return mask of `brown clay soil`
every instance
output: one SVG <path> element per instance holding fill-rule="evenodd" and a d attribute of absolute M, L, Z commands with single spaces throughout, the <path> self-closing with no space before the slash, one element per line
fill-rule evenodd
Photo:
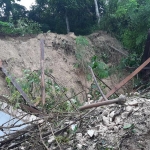
<path fill-rule="evenodd" d="M 57 82 L 68 89 L 73 89 L 76 93 L 80 92 L 84 89 L 88 93 L 88 89 L 91 83 L 86 80 L 84 72 L 80 69 L 73 67 L 78 62 L 75 56 L 76 50 L 76 42 L 75 40 L 76 36 L 72 33 L 65 35 L 60 35 L 53 33 L 46 33 L 35 36 L 17 37 L 1 37 L 0 42 L 1 47 L 0 50 L 0 58 L 2 61 L 4 66 L 8 71 L 12 75 L 17 78 L 23 76 L 23 70 L 28 69 L 32 71 L 40 69 L 40 39 L 45 40 L 45 47 L 44 45 L 45 53 L 45 70 L 49 70 Z M 121 53 L 110 48 L 109 49 L 104 45 L 108 44 L 114 46 L 121 51 L 123 50 L 119 42 L 114 38 L 101 31 L 91 35 L 87 37 L 90 44 L 84 50 L 83 48 L 84 54 L 84 58 L 85 62 L 89 62 L 91 57 L 95 55 L 100 55 L 100 53 L 104 52 L 108 54 L 108 60 L 107 64 L 117 64 L 121 57 L 124 57 Z M 9 90 L 8 90 L 4 79 L 1 73 L 0 80 L 0 94 L 5 95 L 9 94 Z M 114 76 L 112 81 L 111 78 L 106 79 L 106 81 L 111 88 L 119 80 Z M 86 100 L 85 93 L 80 96 L 80 101 Z M 114 55 L 117 54 L 117 60 L 112 61 L 112 58 L 116 56 Z M 68 91 L 68 96 L 71 96 Z"/>

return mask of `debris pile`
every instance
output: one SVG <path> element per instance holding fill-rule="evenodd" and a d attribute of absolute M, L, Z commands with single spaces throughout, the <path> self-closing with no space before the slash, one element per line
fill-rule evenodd
<path fill-rule="evenodd" d="M 108 106 L 105 106 L 97 108 L 89 113 L 89 114 L 76 124 L 73 125 L 78 127 L 77 128 L 75 135 L 71 138 L 73 139 L 69 141 L 67 145 L 70 145 L 67 150 L 72 150 L 75 148 L 83 150 L 83 149 L 90 150 L 106 149 L 120 150 L 118 149 L 125 150 L 139 150 L 143 149 L 144 150 L 148 150 L 149 148 L 149 143 L 150 119 L 150 100 L 142 98 L 135 96 L 131 97 L 128 97 L 126 102 L 125 104 L 121 106 L 121 105 L 112 104 Z M 50 148 L 54 149 L 53 147 Z"/>

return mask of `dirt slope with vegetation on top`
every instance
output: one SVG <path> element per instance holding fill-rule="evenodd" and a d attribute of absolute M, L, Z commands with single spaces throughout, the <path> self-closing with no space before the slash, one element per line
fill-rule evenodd
<path fill-rule="evenodd" d="M 6 37 L 0 39 L 1 48 L 0 53 L 0 58 L 3 62 L 5 68 L 16 78 L 22 78 L 24 68 L 33 71 L 40 69 L 40 39 L 45 39 L 45 70 L 47 70 L 55 81 L 68 89 L 67 97 L 70 97 L 75 94 L 82 91 L 84 89 L 88 93 L 88 89 L 91 85 L 91 81 L 87 81 L 83 69 L 75 67 L 76 63 L 79 63 L 77 56 L 77 52 L 84 51 L 84 63 L 89 62 L 92 56 L 96 55 L 108 65 L 116 66 L 121 58 L 127 55 L 123 50 L 119 42 L 114 38 L 108 35 L 104 32 L 101 31 L 88 36 L 89 44 L 83 49 L 78 49 L 76 43 L 76 36 L 72 33 L 65 35 L 61 35 L 50 33 L 41 34 L 33 37 L 25 36 L 27 37 Z M 59 138 L 61 149 L 72 150 L 76 149 L 87 150 L 146 150 L 150 149 L 149 142 L 149 113 L 149 107 L 150 103 L 148 98 L 135 92 L 133 97 L 128 96 L 125 105 L 121 106 L 116 104 L 100 107 L 89 113 L 81 120 L 78 121 L 69 128 L 69 134 L 67 131 L 62 132 Z M 0 80 L 0 95 L 9 95 L 10 93 L 1 71 Z M 51 149 L 58 149 L 55 139 L 52 135 L 45 139 Z M 61 127 L 63 127 L 74 121 L 78 116 L 73 114 L 61 123 Z M 115 76 L 112 83 L 112 77 L 105 80 L 110 87 L 119 82 L 120 81 L 120 77 Z M 78 97 L 81 102 L 87 100 L 86 94 L 83 94 Z M 104 53 L 107 57 L 103 57 Z M 111 80 L 111 83 L 107 82 Z M 73 129 L 71 133 L 70 132 Z"/>
<path fill-rule="evenodd" d="M 104 32 L 99 32 L 96 36 L 92 36 L 94 35 L 89 36 L 89 44 L 83 49 L 79 47 L 79 49 L 77 52 L 76 41 L 76 36 L 72 33 L 65 35 L 60 35 L 53 33 L 48 33 L 42 34 L 32 37 L 33 36 L 17 37 L 11 37 L 1 38 L 0 41 L 1 48 L 0 53 L 0 58 L 3 62 L 4 65 L 10 74 L 11 74 L 15 77 L 22 77 L 23 74 L 23 70 L 28 69 L 32 71 L 40 69 L 40 38 L 45 40 L 45 70 L 51 73 L 55 80 L 70 91 L 72 91 L 72 94 L 80 92 L 84 89 L 87 93 L 91 82 L 86 81 L 86 76 L 82 70 L 76 67 L 75 68 L 76 63 L 82 63 L 78 61 L 76 55 L 81 52 L 83 53 L 82 58 L 85 62 L 85 63 L 90 62 L 91 57 L 95 55 L 95 51 L 94 49 L 98 47 L 100 52 L 102 51 L 106 51 L 105 45 L 107 45 L 107 42 L 111 43 L 121 50 L 122 50 L 121 45 L 117 41 L 117 40 L 108 35 Z M 3 76 L 0 76 L 0 94 L 5 95 L 10 94 L 6 86 Z M 86 100 L 85 94 L 80 94 L 80 101 Z M 113 52 L 115 56 L 116 53 L 121 57 L 121 53 L 115 52 Z M 71 97 L 71 92 L 68 92 L 68 96 Z M 109 57 L 107 62 L 109 64 Z M 99 42 L 93 42 L 94 40 Z M 91 37 L 93 39 L 90 41 Z"/>

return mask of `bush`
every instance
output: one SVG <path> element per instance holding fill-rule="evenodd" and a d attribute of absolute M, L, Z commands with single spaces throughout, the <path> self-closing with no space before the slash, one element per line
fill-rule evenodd
<path fill-rule="evenodd" d="M 15 24 L 14 23 L 10 21 L 11 22 L 4 22 L 0 21 L 0 34 L 3 35 L 12 35 L 10 36 L 17 35 L 21 35 L 23 36 L 27 34 L 36 34 L 41 32 L 40 27 L 41 26 L 37 23 L 27 19 L 28 18 L 25 18 L 17 20 Z"/>

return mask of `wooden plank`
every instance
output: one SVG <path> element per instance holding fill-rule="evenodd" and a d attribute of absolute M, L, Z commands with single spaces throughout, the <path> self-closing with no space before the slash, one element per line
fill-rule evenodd
<path fill-rule="evenodd" d="M 150 63 L 150 59 L 149 57 L 146 61 L 133 72 L 118 84 L 109 92 L 107 93 L 106 97 L 108 98 L 118 90 L 130 80 L 138 73 L 146 66 Z M 94 107 L 98 107 L 102 105 L 103 104 L 108 105 L 111 103 L 107 103 L 110 101 L 106 101 L 102 102 L 99 102 L 83 106 L 78 109 L 81 110 L 88 109 Z"/>
<path fill-rule="evenodd" d="M 41 56 L 41 97 L 43 105 L 45 104 L 45 86 L 44 73 L 44 40 L 40 40 L 40 44 Z"/>
<path fill-rule="evenodd" d="M 118 84 L 109 92 L 107 93 L 106 97 L 108 98 L 118 90 L 130 80 L 138 73 L 146 66 L 150 63 L 150 59 L 149 57 L 146 61 L 133 72 Z"/>
<path fill-rule="evenodd" d="M 2 61 L 0 59 L 0 68 L 2 68 Z"/>
<path fill-rule="evenodd" d="M 109 105 L 112 104 L 117 103 L 121 105 L 125 103 L 126 101 L 126 97 L 125 96 L 121 96 L 117 98 L 112 100 L 103 101 L 98 103 L 94 103 L 92 104 L 79 107 L 79 109 L 80 111 L 86 109 L 92 108 L 93 107 L 97 107 L 105 105 Z"/>

